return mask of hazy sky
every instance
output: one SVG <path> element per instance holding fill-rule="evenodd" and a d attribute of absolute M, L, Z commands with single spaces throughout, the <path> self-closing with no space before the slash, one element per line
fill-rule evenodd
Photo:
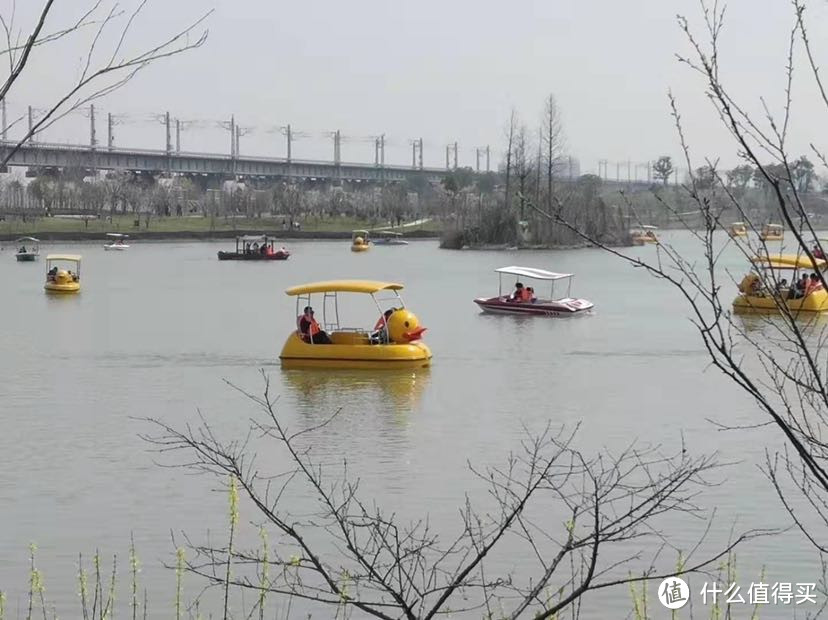
<path fill-rule="evenodd" d="M 190 126 L 182 133 L 182 150 L 229 151 L 229 135 L 215 124 L 233 114 L 250 132 L 242 138 L 242 153 L 284 156 L 284 137 L 267 129 L 287 124 L 310 135 L 294 144 L 294 157 L 331 159 L 333 147 L 325 132 L 341 129 L 345 161 L 373 161 L 373 144 L 368 136 L 387 134 L 386 162 L 403 164 L 411 162 L 410 138 L 424 138 L 426 165 L 444 166 L 446 143 L 459 141 L 460 165 L 474 165 L 474 148 L 489 144 L 497 161 L 504 149 L 504 128 L 512 107 L 535 132 L 545 96 L 553 92 L 560 106 L 569 149 L 581 162 L 582 172 L 596 171 L 598 159 L 609 159 L 611 177 L 617 161 L 643 162 L 663 154 L 680 154 L 666 96 L 669 88 L 677 96 L 694 156 L 720 156 L 726 164 L 736 163 L 735 148 L 705 99 L 703 82 L 674 58 L 688 47 L 675 22 L 679 12 L 699 24 L 698 0 L 514 0 L 508 3 L 494 0 L 379 0 L 283 2 L 268 0 L 150 0 L 142 19 L 136 22 L 127 47 L 135 50 L 159 40 L 212 7 L 209 38 L 204 48 L 151 66 L 124 89 L 99 102 L 98 137 L 105 142 L 105 112 L 130 113 L 115 130 L 117 145 L 164 148 L 164 127 L 151 117 L 166 111 L 183 120 L 203 119 L 201 127 Z M 751 109 L 758 110 L 760 94 L 776 112 L 783 101 L 785 57 L 793 14 L 787 0 L 730 0 L 724 37 L 722 66 L 731 90 Z M 10 112 L 20 113 L 29 104 L 43 108 L 76 76 L 93 31 L 36 51 L 30 73 L 9 96 Z M 826 118 L 802 67 L 795 97 L 796 114 L 791 142 L 794 152 L 806 152 L 809 141 L 821 139 Z M 828 60 L 828 5 L 815 1 L 809 10 L 811 33 L 820 61 Z M 46 132 L 45 141 L 88 141 L 88 119 L 77 113 Z M 58 29 L 92 3 L 85 0 L 61 0 L 48 26 Z M 17 0 L 17 25 L 28 26 L 43 0 Z M 0 0 L 8 18 L 10 0 Z M 124 6 L 134 6 L 137 0 L 121 0 Z"/>

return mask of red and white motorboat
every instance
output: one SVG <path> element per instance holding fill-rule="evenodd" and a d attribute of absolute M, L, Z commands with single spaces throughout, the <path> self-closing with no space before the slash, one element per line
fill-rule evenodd
<path fill-rule="evenodd" d="M 501 314 L 554 317 L 567 316 L 582 314 L 593 308 L 594 304 L 586 299 L 571 298 L 570 292 L 573 274 L 558 273 L 529 267 L 509 266 L 494 270 L 499 274 L 499 296 L 488 298 L 477 298 L 473 301 L 485 312 Z M 515 285 L 522 284 L 519 279 L 524 278 L 551 282 L 551 290 L 548 298 L 544 298 L 537 295 L 530 300 L 515 300 L 511 293 L 504 294 L 502 281 L 504 274 L 516 276 Z M 567 280 L 567 290 L 566 297 L 555 297 L 555 284 L 562 280 Z"/>

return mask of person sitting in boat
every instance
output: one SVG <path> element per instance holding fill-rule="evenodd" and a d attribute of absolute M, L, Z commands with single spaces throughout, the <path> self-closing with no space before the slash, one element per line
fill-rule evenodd
<path fill-rule="evenodd" d="M 783 278 L 777 282 L 776 288 L 777 292 L 780 296 L 785 297 L 788 292 L 788 283 L 787 279 Z"/>
<path fill-rule="evenodd" d="M 806 286 L 805 292 L 805 296 L 813 292 L 822 288 L 822 285 L 816 273 L 811 273 Z"/>
<path fill-rule="evenodd" d="M 313 308 L 309 306 L 304 308 L 304 314 L 300 317 L 299 324 L 299 329 L 302 339 L 307 342 L 313 344 L 333 344 L 326 332 L 322 330 L 315 318 Z"/>
<path fill-rule="evenodd" d="M 537 298 L 534 291 L 533 287 L 528 287 L 526 288 L 528 300 L 531 303 L 537 303 Z"/>
<path fill-rule="evenodd" d="M 28 251 L 27 250 L 25 246 L 21 246 L 18 252 L 22 254 L 24 254 Z"/>
<path fill-rule="evenodd" d="M 391 307 L 382 314 L 377 321 L 370 336 L 371 343 L 382 344 L 388 344 L 389 340 L 387 326 L 387 320 L 396 309 Z"/>
<path fill-rule="evenodd" d="M 814 257 L 815 258 L 824 260 L 826 257 L 824 253 L 821 248 L 817 245 L 815 244 L 812 249 L 812 253 Z"/>
<path fill-rule="evenodd" d="M 47 280 L 50 281 L 54 282 L 55 281 L 58 269 L 57 267 L 54 267 L 48 271 L 47 274 Z"/>
<path fill-rule="evenodd" d="M 515 290 L 512 294 L 508 299 L 509 301 L 518 302 L 528 302 L 531 298 L 528 291 L 520 281 L 515 284 Z"/>
<path fill-rule="evenodd" d="M 807 274 L 802 274 L 791 289 L 789 299 L 799 299 L 805 296 L 806 291 L 809 280 Z"/>

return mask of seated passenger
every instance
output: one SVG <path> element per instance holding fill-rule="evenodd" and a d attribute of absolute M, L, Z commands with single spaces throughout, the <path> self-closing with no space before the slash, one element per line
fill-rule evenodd
<path fill-rule="evenodd" d="M 811 273 L 808 281 L 806 287 L 805 294 L 806 296 L 811 293 L 822 288 L 822 284 L 819 279 L 816 273 Z"/>
<path fill-rule="evenodd" d="M 260 253 L 263 255 L 266 255 L 270 253 L 270 248 L 266 245 L 268 244 L 263 244 L 260 249 Z"/>
<path fill-rule="evenodd" d="M 387 320 L 396 309 L 397 308 L 390 308 L 381 315 L 377 321 L 369 337 L 372 344 L 388 344 L 390 341 L 387 328 Z"/>
<path fill-rule="evenodd" d="M 47 280 L 50 281 L 55 281 L 55 278 L 57 274 L 58 268 L 54 267 L 48 271 L 47 274 Z"/>
<path fill-rule="evenodd" d="M 820 259 L 824 259 L 826 258 L 824 253 L 821 248 L 817 245 L 814 245 L 812 249 L 812 253 L 815 258 Z"/>
<path fill-rule="evenodd" d="M 783 278 L 777 282 L 776 290 L 779 294 L 784 296 L 788 291 L 788 283 L 787 279 Z"/>
<path fill-rule="evenodd" d="M 792 289 L 790 299 L 798 299 L 804 297 L 806 293 L 808 282 L 809 282 L 807 274 L 803 274 L 800 278 L 796 283 Z"/>
<path fill-rule="evenodd" d="M 300 317 L 299 324 L 299 331 L 303 340 L 312 344 L 333 344 L 327 333 L 323 331 L 314 317 L 314 310 L 309 306 L 304 308 L 304 314 Z"/>
<path fill-rule="evenodd" d="M 527 301 L 531 303 L 537 303 L 537 298 L 534 291 L 533 287 L 528 287 L 525 289 L 527 293 Z"/>
<path fill-rule="evenodd" d="M 21 246 L 18 252 L 21 253 L 26 253 L 27 251 L 26 247 L 25 246 Z"/>
<path fill-rule="evenodd" d="M 515 291 L 506 299 L 509 301 L 519 302 L 525 300 L 526 293 L 523 285 L 520 281 L 515 284 Z"/>

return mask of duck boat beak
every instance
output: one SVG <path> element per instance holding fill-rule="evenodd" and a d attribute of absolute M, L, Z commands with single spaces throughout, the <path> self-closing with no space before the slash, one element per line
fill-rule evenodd
<path fill-rule="evenodd" d="M 424 327 L 417 327 L 416 329 L 404 333 L 403 336 L 407 341 L 412 342 L 420 339 L 422 336 L 422 334 L 428 329 Z"/>

